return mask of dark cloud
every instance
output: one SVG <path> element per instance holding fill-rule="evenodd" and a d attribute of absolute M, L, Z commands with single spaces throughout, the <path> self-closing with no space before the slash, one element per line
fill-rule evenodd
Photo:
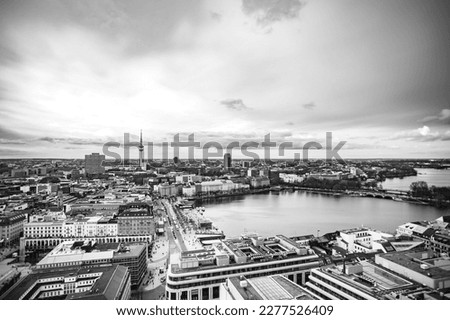
<path fill-rule="evenodd" d="M 213 20 L 220 21 L 221 21 L 222 17 L 222 15 L 216 12 L 210 12 L 210 16 Z"/>
<path fill-rule="evenodd" d="M 0 145 L 24 145 L 27 144 L 23 141 L 21 140 L 17 140 L 1 139 L 0 137 Z"/>
<path fill-rule="evenodd" d="M 44 137 L 36 139 L 39 141 L 45 141 L 51 143 L 64 143 L 74 145 L 102 145 L 106 143 L 106 139 L 105 141 L 101 141 L 90 139 L 69 138 L 61 138 L 45 137 Z"/>
<path fill-rule="evenodd" d="M 293 126 L 294 124 L 294 122 L 287 122 L 286 125 Z"/>
<path fill-rule="evenodd" d="M 428 116 L 421 120 L 420 122 L 425 123 L 437 123 L 450 124 L 450 109 L 442 109 L 438 115 Z"/>
<path fill-rule="evenodd" d="M 1 44 L 0 45 L 0 64 L 8 64 L 6 65 L 12 64 L 16 64 L 20 62 L 22 60 L 19 54 L 7 47 Z"/>
<path fill-rule="evenodd" d="M 219 101 L 221 102 L 219 103 L 225 106 L 229 109 L 239 111 L 251 109 L 245 105 L 242 100 L 243 99 L 229 99 L 225 100 Z"/>
<path fill-rule="evenodd" d="M 242 9 L 245 14 L 256 18 L 257 23 L 263 26 L 267 26 L 273 23 L 286 19 L 292 19 L 298 17 L 300 11 L 305 4 L 298 0 L 242 0 Z"/>
<path fill-rule="evenodd" d="M 49 137 L 44 137 L 37 139 L 40 141 L 45 141 L 50 143 L 54 143 L 57 141 L 53 138 Z"/>
<path fill-rule="evenodd" d="M 78 150 L 82 149 L 82 148 L 74 146 L 68 146 L 63 148 L 66 150 Z"/>
<path fill-rule="evenodd" d="M 46 0 L 35 2 L 6 0 L 0 8 L 0 39 L 4 46 L 9 44 L 10 48 L 2 48 L 1 54 L 5 52 L 4 59 L 15 60 L 19 58 L 6 35 L 12 25 L 20 26 L 33 25 L 38 32 L 43 29 L 48 30 L 68 27 L 92 33 L 121 45 L 123 55 L 128 56 L 142 55 L 150 52 L 172 49 L 175 44 L 172 37 L 179 31 L 179 26 L 186 23 L 194 28 L 199 27 L 209 18 L 202 9 L 205 4 L 201 1 L 166 0 L 162 1 L 132 0 L 126 1 L 104 0 L 91 1 L 87 0 L 68 1 L 52 0 Z M 180 44 L 187 46 L 187 42 Z"/>
<path fill-rule="evenodd" d="M 87 139 L 81 139 L 71 138 L 69 139 L 65 139 L 66 142 L 70 144 L 77 145 L 102 145 L 106 143 L 106 141 L 102 141 Z"/>
<path fill-rule="evenodd" d="M 310 103 L 303 104 L 302 107 L 306 109 L 311 110 L 315 108 L 316 106 L 314 102 L 310 102 Z"/>
<path fill-rule="evenodd" d="M 18 132 L 2 127 L 0 124 L 0 139 L 13 140 L 15 140 L 20 139 L 25 137 L 26 136 Z"/>
<path fill-rule="evenodd" d="M 254 132 L 248 133 L 230 132 L 220 131 L 222 132 L 203 131 L 194 133 L 194 141 L 200 143 L 202 149 L 204 145 L 209 142 L 214 142 L 220 144 L 224 150 L 230 143 L 239 142 L 240 146 L 245 143 L 250 142 L 255 142 L 259 144 L 258 150 L 262 147 L 261 144 L 265 139 L 265 135 L 270 134 L 270 141 L 277 143 L 276 149 L 282 142 L 292 142 L 295 147 L 299 141 L 307 142 L 310 140 L 304 139 L 294 139 L 292 131 L 284 131 L 264 132 L 260 133 Z M 180 141 L 188 141 L 188 136 L 193 132 L 179 132 L 180 137 Z M 174 138 L 169 138 L 170 143 Z"/>

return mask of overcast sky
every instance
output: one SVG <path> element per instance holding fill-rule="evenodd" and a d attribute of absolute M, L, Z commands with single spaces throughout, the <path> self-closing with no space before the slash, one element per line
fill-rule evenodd
<path fill-rule="evenodd" d="M 327 130 L 333 132 L 334 145 L 340 140 L 348 141 L 340 154 L 345 157 L 450 157 L 450 1 L 416 0 L 298 1 L 294 0 L 190 1 L 151 0 L 101 1 L 3 1 L 0 5 L 0 157 L 82 157 L 89 152 L 101 152 L 101 145 L 108 141 L 121 141 L 125 131 L 137 135 L 142 128 L 145 142 L 171 141 L 174 133 L 195 133 L 200 142 L 261 141 L 268 132 L 277 143 L 290 141 L 299 146 L 309 141 L 324 141 Z"/>

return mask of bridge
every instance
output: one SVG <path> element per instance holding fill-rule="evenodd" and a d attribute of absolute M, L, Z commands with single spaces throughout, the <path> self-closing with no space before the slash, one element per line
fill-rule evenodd
<path fill-rule="evenodd" d="M 370 190 L 350 191 L 346 192 L 346 194 L 359 196 L 364 197 L 369 197 L 382 199 L 397 200 L 401 200 L 405 198 L 409 198 L 410 196 L 408 191 L 400 190 L 396 190 L 382 189 L 380 190 Z"/>

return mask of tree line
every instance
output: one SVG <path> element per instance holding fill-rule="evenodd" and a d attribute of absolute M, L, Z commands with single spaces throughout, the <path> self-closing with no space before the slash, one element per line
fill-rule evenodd
<path fill-rule="evenodd" d="M 429 187 L 425 181 L 419 181 L 413 182 L 410 186 L 410 191 L 412 196 L 420 198 L 434 200 L 436 203 L 436 205 L 441 207 L 445 206 L 445 207 L 449 206 L 450 196 L 450 187 L 439 187 L 433 186 Z"/>

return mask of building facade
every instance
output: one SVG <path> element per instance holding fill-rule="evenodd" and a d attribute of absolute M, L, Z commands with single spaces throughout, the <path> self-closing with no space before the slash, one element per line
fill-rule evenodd
<path fill-rule="evenodd" d="M 127 267 L 131 277 L 131 285 L 135 286 L 139 285 L 143 278 L 147 269 L 147 243 L 127 244 L 119 243 L 101 244 L 90 241 L 65 241 L 57 246 L 40 261 L 36 265 L 36 270 L 45 270 L 51 268 L 78 267 L 84 267 L 99 266 L 105 264 L 118 264 Z"/>
<path fill-rule="evenodd" d="M 93 153 L 90 155 L 85 155 L 85 170 L 86 174 L 102 174 L 106 171 L 103 165 L 103 161 L 105 160 L 105 155 L 101 155 L 98 153 Z"/>
<path fill-rule="evenodd" d="M 126 204 L 119 207 L 119 211 L 117 217 L 118 235 L 122 236 L 127 235 L 133 235 L 137 236 L 144 235 L 155 235 L 155 224 L 152 206 L 146 203 L 142 202 L 134 202 L 132 203 Z"/>
<path fill-rule="evenodd" d="M 180 263 L 169 266 L 166 284 L 166 299 L 173 300 L 201 300 L 220 299 L 220 285 L 230 277 L 240 275 L 250 278 L 273 275 L 284 275 L 290 280 L 298 284 L 304 284 L 309 271 L 319 265 L 319 258 L 313 251 L 306 247 L 298 245 L 295 241 L 281 235 L 265 239 L 255 237 L 238 240 L 217 240 L 210 250 L 187 251 L 181 254 Z"/>
<path fill-rule="evenodd" d="M 231 169 L 232 165 L 232 158 L 230 153 L 225 153 L 224 156 L 224 169 L 227 171 Z"/>
<path fill-rule="evenodd" d="M 22 211 L 15 212 L 13 211 L 0 215 L 0 247 L 13 244 L 18 244 L 24 229 L 24 225 L 28 216 Z"/>
<path fill-rule="evenodd" d="M 447 257 L 450 253 L 450 234 L 448 233 L 436 232 L 431 236 L 430 241 L 430 249 L 437 253 L 447 255 Z"/>
<path fill-rule="evenodd" d="M 42 270 L 31 274 L 21 280 L 4 294 L 1 298 L 3 300 L 38 300 L 47 299 L 89 300 L 91 299 L 102 300 L 129 300 L 131 295 L 131 277 L 127 267 L 116 265 L 107 265 L 107 266 L 87 268 L 62 268 Z"/>

